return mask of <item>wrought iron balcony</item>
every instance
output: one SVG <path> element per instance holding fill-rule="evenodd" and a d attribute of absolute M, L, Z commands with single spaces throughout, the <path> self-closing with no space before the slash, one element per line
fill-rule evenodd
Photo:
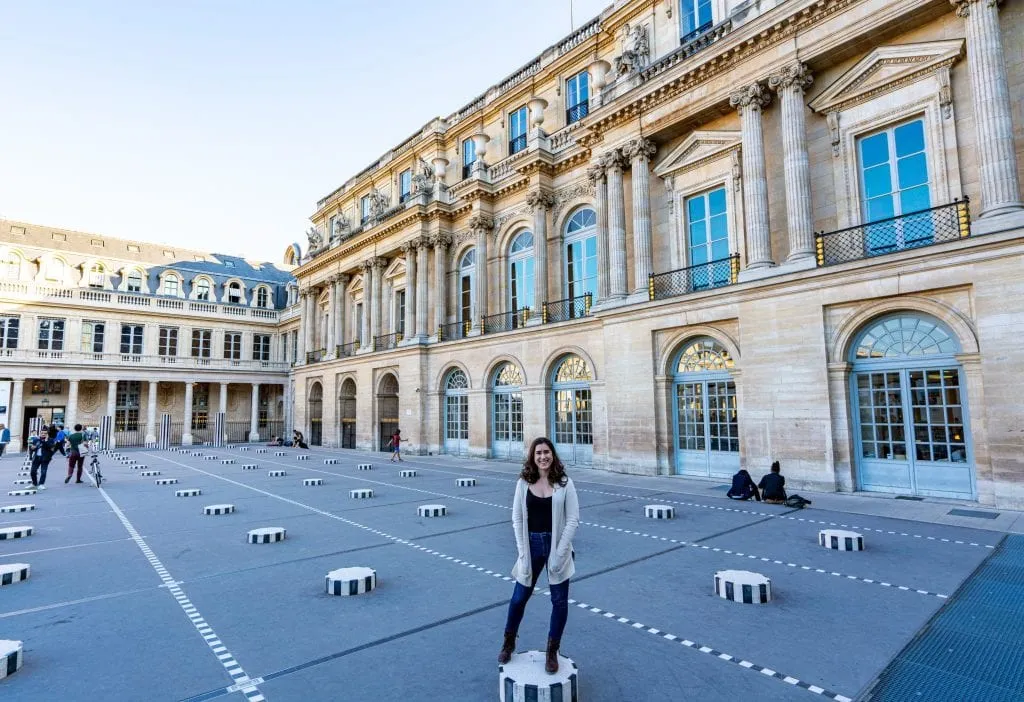
<path fill-rule="evenodd" d="M 481 317 L 481 334 L 509 331 L 525 326 L 530 317 L 530 308 L 522 308 L 516 311 L 512 311 Z"/>
<path fill-rule="evenodd" d="M 467 338 L 471 326 L 469 320 L 455 322 L 447 324 L 439 325 L 438 330 L 438 342 L 462 339 Z"/>
<path fill-rule="evenodd" d="M 560 322 L 588 316 L 592 305 L 592 296 L 589 292 L 583 295 L 556 301 L 545 302 L 542 307 L 542 323 Z"/>
<path fill-rule="evenodd" d="M 695 265 L 663 273 L 651 274 L 649 278 L 649 299 L 653 301 L 688 294 L 695 292 L 729 285 L 736 282 L 739 271 L 739 255 L 735 254 L 729 257 Z"/>
<path fill-rule="evenodd" d="M 402 333 L 397 332 L 391 334 L 376 336 L 373 339 L 373 351 L 382 351 L 394 349 L 403 338 Z"/>
<path fill-rule="evenodd" d="M 815 235 L 817 263 L 819 267 L 833 265 L 966 238 L 971 235 L 969 208 L 969 201 L 966 197 L 952 203 L 895 217 L 876 221 L 828 233 L 822 232 Z"/>
<path fill-rule="evenodd" d="M 589 101 L 584 101 L 570 107 L 566 111 L 566 125 L 571 124 L 585 117 L 589 114 Z"/>
<path fill-rule="evenodd" d="M 321 362 L 325 359 L 326 353 L 326 349 L 317 349 L 306 353 L 306 363 L 308 364 Z"/>
<path fill-rule="evenodd" d="M 346 358 L 355 355 L 359 347 L 359 341 L 354 341 L 347 344 L 337 345 L 336 348 L 336 358 Z"/>
<path fill-rule="evenodd" d="M 524 134 L 514 138 L 509 141 L 509 155 L 512 155 L 524 150 L 527 146 L 527 136 Z"/>
<path fill-rule="evenodd" d="M 682 36 L 680 40 L 680 44 L 683 45 L 687 44 L 706 32 L 712 28 L 713 24 L 710 20 L 694 30 Z"/>
<path fill-rule="evenodd" d="M 472 163 L 462 165 L 462 179 L 464 180 L 470 177 L 475 161 Z"/>

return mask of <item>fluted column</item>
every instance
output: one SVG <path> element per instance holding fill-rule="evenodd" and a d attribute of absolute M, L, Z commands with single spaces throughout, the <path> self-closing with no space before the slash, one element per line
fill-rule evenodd
<path fill-rule="evenodd" d="M 373 337 L 381 335 L 383 290 L 383 272 L 387 262 L 384 258 L 376 258 L 373 263 L 372 272 L 372 276 L 373 288 L 371 302 L 371 339 L 369 340 L 372 348 Z"/>
<path fill-rule="evenodd" d="M 363 313 L 361 322 L 360 337 L 360 350 L 372 350 L 371 327 L 371 307 L 373 294 L 373 259 L 369 259 L 363 263 Z"/>
<path fill-rule="evenodd" d="M 548 212 L 553 204 L 553 199 L 551 195 L 539 190 L 530 193 L 527 199 L 527 205 L 531 208 L 533 215 L 534 253 L 534 313 L 539 312 L 544 304 L 549 299 L 548 288 L 548 241 L 547 218 Z M 539 324 L 542 320 L 538 313 L 531 318 Z"/>
<path fill-rule="evenodd" d="M 787 222 L 789 250 L 787 260 L 791 261 L 814 257 L 814 240 L 809 162 L 806 135 L 804 93 L 814 80 L 807 66 L 797 61 L 787 66 L 779 72 L 769 77 L 768 85 L 778 93 L 781 107 Z"/>
<path fill-rule="evenodd" d="M 308 353 L 316 350 L 316 330 L 318 325 L 317 314 L 317 298 L 318 296 L 316 288 L 309 288 L 307 291 L 307 311 L 306 318 L 307 324 L 305 330 L 305 346 Z"/>
<path fill-rule="evenodd" d="M 252 383 L 250 415 L 250 423 L 249 442 L 259 441 L 260 437 L 258 431 L 259 393 L 260 387 L 260 383 Z"/>
<path fill-rule="evenodd" d="M 642 138 L 631 140 L 624 148 L 624 156 L 631 161 L 632 187 L 634 260 L 634 294 L 642 293 L 646 295 L 650 275 L 652 271 L 652 247 L 649 160 L 657 151 L 656 145 L 649 140 Z"/>
<path fill-rule="evenodd" d="M 350 280 L 350 276 L 346 274 L 340 274 L 337 278 L 337 282 L 338 288 L 335 303 L 334 314 L 337 320 L 333 342 L 335 346 L 335 352 L 337 352 L 337 346 L 345 345 L 346 331 L 346 315 L 348 291 L 347 290 Z"/>
<path fill-rule="evenodd" d="M 447 322 L 446 309 L 447 293 L 446 289 L 447 275 L 447 248 L 452 242 L 451 236 L 447 234 L 437 234 L 430 240 L 434 247 L 435 287 L 435 313 L 434 318 L 435 326 L 440 327 Z"/>
<path fill-rule="evenodd" d="M 113 417 L 115 416 L 116 408 L 116 397 L 118 380 L 108 380 L 108 389 L 106 411 L 106 415 Z"/>
<path fill-rule="evenodd" d="M 158 381 L 149 380 L 147 386 L 147 414 L 145 442 L 147 446 L 152 446 L 156 444 L 157 440 L 157 422 L 156 418 L 157 412 L 157 403 Z"/>
<path fill-rule="evenodd" d="M 625 297 L 627 288 L 624 197 L 623 182 L 623 158 L 618 150 L 604 154 L 602 158 L 607 180 L 608 202 L 609 276 L 608 298 L 613 299 L 621 299 Z"/>
<path fill-rule="evenodd" d="M 186 381 L 185 386 L 184 408 L 183 419 L 182 444 L 186 446 L 192 445 L 193 441 L 192 436 L 192 419 L 194 384 Z"/>
<path fill-rule="evenodd" d="M 419 273 L 417 256 L 418 244 L 415 240 L 407 243 L 402 247 L 405 255 L 406 271 L 406 295 L 403 325 L 404 329 L 403 336 L 407 339 L 414 337 L 416 333 L 415 325 L 416 319 L 417 286 Z"/>
<path fill-rule="evenodd" d="M 304 364 L 306 361 L 306 330 L 309 324 L 308 315 L 307 297 L 308 293 L 306 290 L 300 290 L 299 295 L 300 329 L 295 339 L 297 347 L 296 352 L 297 360 L 297 364 Z"/>
<path fill-rule="evenodd" d="M 608 189 L 605 168 L 600 159 L 587 169 L 587 177 L 594 183 L 595 194 L 598 278 L 597 283 L 596 300 L 603 300 L 608 296 L 609 276 L 608 269 L 609 265 L 608 260 Z M 565 275 L 566 271 L 562 270 L 561 275 Z"/>
<path fill-rule="evenodd" d="M 337 316 L 336 312 L 337 306 L 338 290 L 337 277 L 332 276 L 327 280 L 328 290 L 328 298 L 327 319 L 328 327 L 326 337 L 324 341 L 325 357 L 334 357 L 336 351 L 336 347 L 334 341 L 337 335 Z"/>
<path fill-rule="evenodd" d="M 69 379 L 68 384 L 68 397 L 65 412 L 65 427 L 73 427 L 78 420 L 77 414 L 78 408 L 79 380 L 75 379 Z"/>
<path fill-rule="evenodd" d="M 429 248 L 430 244 L 427 240 L 422 239 L 417 242 L 417 268 L 415 310 L 415 335 L 418 340 L 423 341 L 429 336 L 428 323 L 428 314 Z M 414 330 L 408 329 L 409 334 Z"/>
<path fill-rule="evenodd" d="M 770 103 L 770 95 L 762 84 L 756 82 L 731 95 L 729 103 L 740 111 L 741 123 L 744 211 L 747 234 L 747 268 L 756 269 L 774 265 L 771 250 L 768 210 L 768 201 L 761 110 Z"/>
<path fill-rule="evenodd" d="M 1014 140 L 1010 98 L 998 12 L 999 0 L 951 0 L 957 15 L 965 19 L 967 46 L 967 65 L 971 81 L 977 138 L 975 147 L 978 154 L 982 198 L 980 218 L 1004 213 L 1022 208 Z"/>
<path fill-rule="evenodd" d="M 476 237 L 475 268 L 476 303 L 477 307 L 473 322 L 474 328 L 480 329 L 480 319 L 488 315 L 488 282 L 487 277 L 488 235 L 493 225 L 493 219 L 487 215 L 479 214 L 472 217 L 469 222 L 469 226 L 474 232 Z"/>

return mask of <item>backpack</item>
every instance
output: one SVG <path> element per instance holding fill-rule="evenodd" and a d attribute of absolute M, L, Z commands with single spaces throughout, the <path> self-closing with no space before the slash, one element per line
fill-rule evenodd
<path fill-rule="evenodd" d="M 794 493 L 785 500 L 785 505 L 788 507 L 801 509 L 808 505 L 812 504 L 812 502 Z"/>

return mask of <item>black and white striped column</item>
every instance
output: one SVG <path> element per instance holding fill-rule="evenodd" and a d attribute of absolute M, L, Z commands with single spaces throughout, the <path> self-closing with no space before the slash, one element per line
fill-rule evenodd
<path fill-rule="evenodd" d="M 189 497 L 200 496 L 202 493 L 201 489 L 195 488 L 185 489 L 175 491 L 175 497 Z"/>
<path fill-rule="evenodd" d="M 847 551 L 863 551 L 865 547 L 863 537 L 860 533 L 843 530 L 829 529 L 819 530 L 819 545 L 832 550 Z"/>
<path fill-rule="evenodd" d="M 367 567 L 349 567 L 334 570 L 329 572 L 326 577 L 326 594 L 340 596 L 351 596 L 368 593 L 376 588 L 376 571 Z"/>
<path fill-rule="evenodd" d="M 406 478 L 417 477 L 417 471 L 412 469 L 400 470 L 400 477 Z"/>
<path fill-rule="evenodd" d="M 542 651 L 527 651 L 513 654 L 510 662 L 499 666 L 499 690 L 500 702 L 579 702 L 579 678 L 577 666 L 573 660 L 558 654 L 558 673 L 548 674 L 545 670 L 546 653 Z"/>
<path fill-rule="evenodd" d="M 24 489 L 18 489 L 12 490 L 7 493 L 10 496 L 32 496 L 37 494 L 37 490 L 34 488 L 26 488 Z"/>
<path fill-rule="evenodd" d="M 644 509 L 646 518 L 657 519 L 674 519 L 674 507 L 667 505 L 646 505 Z"/>
<path fill-rule="evenodd" d="M 368 463 L 361 463 L 357 465 L 357 469 L 363 471 L 373 470 L 372 469 L 372 464 Z"/>
<path fill-rule="evenodd" d="M 469 487 L 476 486 L 477 483 L 475 478 L 456 478 L 456 485 L 459 487 Z"/>
<path fill-rule="evenodd" d="M 280 527 L 264 527 L 251 530 L 247 532 L 247 541 L 251 544 L 262 544 L 279 542 L 285 540 L 286 530 Z"/>
<path fill-rule="evenodd" d="M 233 513 L 236 507 L 232 504 L 219 504 L 217 505 L 209 505 L 204 507 L 204 515 L 211 516 L 224 515 Z"/>
<path fill-rule="evenodd" d="M 421 517 L 442 517 L 447 515 L 447 509 L 445 505 L 437 504 L 429 504 L 427 505 L 422 505 L 417 507 L 417 514 Z"/>
<path fill-rule="evenodd" d="M 303 480 L 303 486 L 323 486 L 323 479 L 319 478 L 307 478 Z"/>
<path fill-rule="evenodd" d="M 0 506 L 0 513 L 16 513 L 21 512 L 32 511 L 36 508 L 34 504 L 17 504 L 15 505 L 10 505 Z"/>
<path fill-rule="evenodd" d="M 721 598 L 736 602 L 764 604 L 772 600 L 771 580 L 765 576 L 754 572 L 739 570 L 726 570 L 715 573 L 715 593 Z"/>
<path fill-rule="evenodd" d="M 301 453 L 296 455 L 296 460 L 303 461 L 309 460 L 310 456 L 310 455 L 305 453 Z"/>
<path fill-rule="evenodd" d="M 256 464 L 242 464 L 241 466 L 242 470 L 258 470 L 260 466 Z"/>
<path fill-rule="evenodd" d="M 159 432 L 158 447 L 162 450 L 170 450 L 171 425 L 171 419 L 170 415 L 165 413 L 161 415 Z"/>
<path fill-rule="evenodd" d="M 153 477 L 161 475 L 161 471 L 157 470 L 146 470 L 139 473 L 140 477 Z"/>
<path fill-rule="evenodd" d="M 268 470 L 268 477 L 285 477 L 287 474 L 287 472 L 283 470 Z"/>
<path fill-rule="evenodd" d="M 0 586 L 11 585 L 26 580 L 30 577 L 30 573 L 31 569 L 29 564 L 19 563 L 13 563 L 9 564 L 0 564 Z"/>
<path fill-rule="evenodd" d="M 325 458 L 323 461 L 325 465 L 337 465 L 340 461 L 336 458 Z"/>
<path fill-rule="evenodd" d="M 9 640 L 0 640 L 0 680 L 15 673 L 22 667 L 23 661 L 23 649 L 21 641 Z"/>
<path fill-rule="evenodd" d="M 373 490 L 369 488 L 360 488 L 358 489 L 354 489 L 350 491 L 350 497 L 353 499 L 365 499 L 373 497 Z"/>
<path fill-rule="evenodd" d="M 24 538 L 32 535 L 34 530 L 33 526 L 15 526 L 11 527 L 4 527 L 0 528 L 0 541 Z"/>
<path fill-rule="evenodd" d="M 171 485 L 176 484 L 179 482 L 177 478 L 160 478 L 155 480 L 155 485 Z"/>

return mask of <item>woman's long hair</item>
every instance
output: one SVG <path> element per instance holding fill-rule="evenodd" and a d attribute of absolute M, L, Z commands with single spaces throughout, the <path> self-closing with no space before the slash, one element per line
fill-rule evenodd
<path fill-rule="evenodd" d="M 564 466 L 559 458 L 553 443 L 546 437 L 537 437 L 530 444 L 520 476 L 524 480 L 531 485 L 540 479 L 540 471 L 534 461 L 534 455 L 537 445 L 546 444 L 552 452 L 552 463 L 548 472 L 549 483 L 553 486 L 565 486 L 567 479 Z"/>

